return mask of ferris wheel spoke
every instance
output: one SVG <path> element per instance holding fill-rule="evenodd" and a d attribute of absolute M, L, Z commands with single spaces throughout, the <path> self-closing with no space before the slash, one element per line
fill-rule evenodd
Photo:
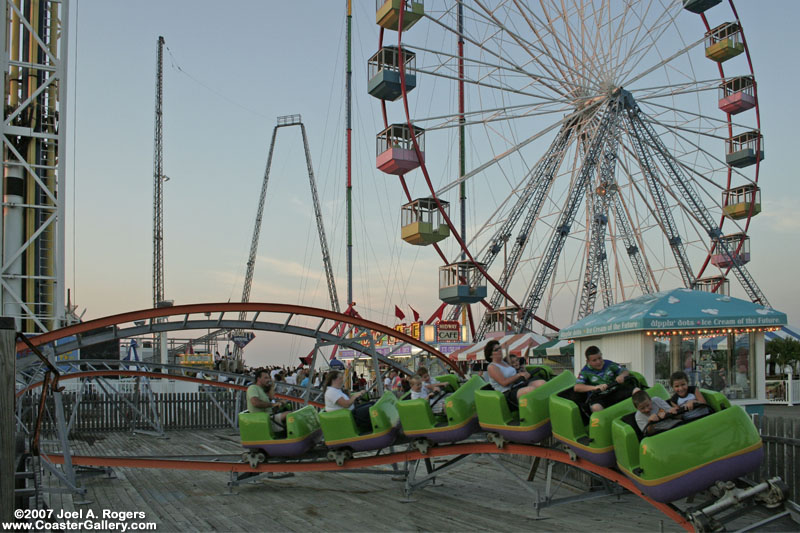
<path fill-rule="evenodd" d="M 544 136 L 561 125 L 570 120 L 574 120 L 578 114 L 586 112 L 586 110 L 579 112 L 574 112 L 553 123 L 513 146 L 489 160 L 467 173 L 465 175 L 442 187 L 436 191 L 436 196 L 440 196 L 455 187 L 481 173 L 511 155 L 517 153 L 524 147 L 534 141 Z M 595 107 L 600 104 L 594 104 Z"/>
<path fill-rule="evenodd" d="M 550 57 L 554 57 L 554 55 L 548 46 L 547 43 L 539 29 L 531 22 L 531 18 L 522 11 L 525 9 L 532 15 L 534 19 L 538 19 L 538 17 L 534 15 L 527 5 L 523 6 L 516 0 L 514 0 L 514 3 L 530 29 L 533 33 L 538 41 L 541 45 L 545 54 Z M 558 64 L 557 67 L 561 75 L 564 80 L 570 79 L 574 87 L 576 85 L 574 73 L 564 69 L 563 65 Z M 563 56 L 563 46 L 558 36 L 551 33 L 559 47 L 559 50 Z"/>
<path fill-rule="evenodd" d="M 673 132 L 673 135 L 693 147 L 695 152 L 703 154 L 711 161 L 718 162 L 721 168 L 727 167 L 727 163 L 695 142 L 680 134 Z M 703 173 L 685 163 L 679 159 L 675 158 L 676 163 L 686 170 L 694 175 L 701 180 L 712 186 L 716 187 L 720 190 L 724 190 L 723 185 L 715 182 Z M 647 123 L 655 124 L 667 130 L 686 130 L 675 126 L 666 125 L 647 116 Z M 741 177 L 749 183 L 755 184 L 754 181 L 737 169 L 731 169 L 734 174 Z M 695 133 L 704 134 L 695 130 Z M 726 137 L 716 137 L 722 139 Z M 715 136 L 707 135 L 711 137 Z"/>
<path fill-rule="evenodd" d="M 583 20 L 583 7 L 574 9 L 572 13 L 569 12 L 563 2 L 559 3 L 551 2 L 551 6 L 545 6 L 544 2 L 540 0 L 539 4 L 546 19 L 542 24 L 548 28 L 550 34 L 559 45 L 559 49 L 563 61 L 569 57 L 575 65 L 580 65 L 581 71 L 576 70 L 575 74 L 580 79 L 586 79 L 584 68 L 585 70 L 587 63 L 583 61 L 585 54 L 583 39 L 575 33 L 575 29 L 571 20 L 573 17 Z M 568 42 L 564 43 L 564 38 L 561 36 L 557 26 L 561 26 L 564 36 Z M 561 15 L 552 16 L 553 9 Z M 583 56 L 579 54 L 577 48 L 584 51 Z M 581 23 L 581 31 L 584 27 Z M 537 15 L 536 19 L 541 21 Z"/>
<path fill-rule="evenodd" d="M 665 191 L 659 180 L 655 163 L 650 156 L 646 137 L 637 127 L 637 123 L 632 115 L 628 115 L 626 122 L 626 127 L 628 135 L 634 148 L 636 158 L 645 180 L 649 195 L 654 201 L 659 220 L 666 232 L 667 238 L 680 272 L 685 286 L 690 288 L 694 286 L 695 280 L 693 272 L 685 250 L 685 246 L 675 224 L 670 208 L 664 195 Z"/>
<path fill-rule="evenodd" d="M 522 67 L 510 67 L 497 63 L 493 63 L 470 56 L 465 56 L 462 58 L 457 55 L 430 49 L 413 44 L 408 44 L 403 46 L 415 52 L 424 52 L 429 53 L 438 57 L 443 57 L 455 60 L 463 59 L 467 68 L 471 66 L 480 67 L 486 67 L 500 73 L 506 73 L 510 76 L 516 76 L 526 80 L 525 88 L 540 80 L 545 80 L 552 83 L 561 83 L 563 80 L 548 77 L 519 70 Z M 546 99 L 563 102 L 563 100 L 542 93 L 536 97 Z M 475 44 L 480 50 L 485 47 L 480 43 Z M 452 70 L 457 70 L 457 67 L 447 67 Z M 445 63 L 440 63 L 440 68 Z"/>
<path fill-rule="evenodd" d="M 641 102 L 661 98 L 672 98 L 683 95 L 691 94 L 695 94 L 708 91 L 718 90 L 719 86 L 718 80 L 712 80 L 703 84 L 696 82 L 680 84 L 675 84 L 668 86 L 657 87 L 646 89 L 638 89 L 635 91 L 637 95 L 637 101 Z M 650 89 L 650 93 L 643 92 Z M 681 90 L 676 90 L 679 86 Z M 693 85 L 696 87 L 691 87 Z"/>
<path fill-rule="evenodd" d="M 660 290 L 658 281 L 653 273 L 652 261 L 648 257 L 647 246 L 642 234 L 642 229 L 644 225 L 643 218 L 635 206 L 641 205 L 646 209 L 649 218 L 653 220 L 665 238 L 669 239 L 669 232 L 662 222 L 659 215 L 653 207 L 653 202 L 651 197 L 643 191 L 638 182 L 624 161 L 620 160 L 618 163 L 632 190 L 640 200 L 638 203 L 634 201 L 629 202 L 621 195 L 617 196 L 625 216 L 618 215 L 618 220 L 627 220 L 633 228 L 639 228 L 639 231 L 633 231 L 639 252 L 653 286 L 653 291 L 656 292 Z M 635 162 L 636 156 L 632 149 L 622 144 L 628 154 L 633 157 Z"/>
<path fill-rule="evenodd" d="M 544 257 L 537 270 L 532 287 L 526 296 L 523 308 L 523 315 L 520 321 L 520 331 L 529 325 L 531 318 L 537 311 L 547 284 L 555 270 L 555 266 L 560 256 L 580 205 L 585 195 L 585 190 L 597 170 L 599 156 L 610 135 L 610 131 L 615 128 L 621 117 L 621 103 L 617 100 L 608 103 L 598 127 L 594 130 L 585 155 L 578 171 L 575 184 L 570 187 L 565 205 L 561 212 L 556 230 L 551 235 Z"/>
<path fill-rule="evenodd" d="M 520 105 L 489 108 L 481 108 L 471 111 L 466 111 L 462 116 L 466 117 L 479 117 L 485 115 L 485 119 L 473 118 L 463 123 L 465 126 L 482 124 L 491 120 L 505 120 L 542 117 L 569 112 L 571 108 L 565 107 L 550 109 L 545 107 L 546 104 L 520 104 Z M 463 114 L 457 113 L 427 117 L 414 117 L 413 122 L 417 124 L 423 124 L 428 122 L 441 121 L 441 123 L 426 127 L 426 131 L 432 131 L 460 126 L 458 122 Z M 502 114 L 513 110 L 519 114 Z M 503 118 L 497 119 L 498 115 Z"/>
<path fill-rule="evenodd" d="M 664 156 L 666 149 L 650 126 L 639 118 L 638 122 L 641 128 L 648 136 L 655 147 L 674 184 L 682 191 L 685 197 L 689 202 L 692 210 L 700 221 L 717 248 L 728 260 L 732 266 L 735 274 L 752 300 L 768 307 L 769 303 L 755 281 L 741 262 L 734 254 L 735 249 L 732 249 L 730 245 L 723 237 L 719 227 L 713 220 L 691 184 L 680 171 L 680 167 L 673 164 L 669 159 Z"/>
<path fill-rule="evenodd" d="M 701 38 L 680 50 L 656 63 L 644 70 L 639 74 L 629 79 L 624 78 L 637 67 L 639 62 L 646 56 L 642 54 L 639 58 L 620 78 L 625 80 L 623 85 L 628 86 L 633 84 L 637 81 L 657 70 L 660 69 L 677 58 L 687 53 L 692 49 L 703 43 L 705 39 Z M 655 45 L 657 39 L 653 39 L 651 45 Z"/>
<path fill-rule="evenodd" d="M 483 9 L 489 19 L 506 33 L 519 45 L 521 49 L 531 57 L 534 61 L 541 68 L 553 79 L 559 79 L 549 66 L 544 63 L 540 58 L 545 53 L 539 47 L 529 42 L 510 30 L 495 16 L 494 12 L 485 7 L 480 0 L 475 0 L 476 5 Z M 563 88 L 558 88 L 553 85 L 546 85 L 552 90 L 564 98 L 568 97 L 568 92 Z M 566 69 L 573 70 L 568 64 L 562 64 Z M 537 51 L 540 55 L 533 54 L 531 50 Z M 477 15 L 481 14 L 470 7 Z"/>
<path fill-rule="evenodd" d="M 648 270 L 646 257 L 641 252 L 643 246 L 640 235 L 634 232 L 629 212 L 622 196 L 618 190 L 612 192 L 612 205 L 615 215 L 615 220 L 619 229 L 625 249 L 637 279 L 639 287 L 643 294 L 647 294 L 653 292 L 648 281 L 647 274 Z M 616 242 L 615 238 L 612 242 Z"/>
<path fill-rule="evenodd" d="M 566 24 L 565 30 L 570 38 L 570 48 L 573 62 L 581 66 L 584 71 L 583 78 L 589 78 L 593 80 L 602 80 L 606 78 L 605 73 L 598 70 L 604 68 L 608 62 L 608 48 L 600 45 L 602 26 L 598 21 L 596 17 L 601 10 L 593 10 L 592 14 L 595 18 L 593 26 L 596 30 L 594 36 L 594 41 L 584 44 L 590 39 L 586 21 L 588 17 L 584 11 L 586 4 L 582 4 L 580 18 L 582 22 L 578 28 L 571 24 Z M 576 29 L 581 33 L 576 33 Z"/>
<path fill-rule="evenodd" d="M 557 95 L 561 92 L 554 88 L 554 84 L 548 81 L 556 78 L 551 77 L 549 78 L 540 76 L 537 74 L 527 71 L 519 65 L 513 62 L 504 55 L 486 47 L 468 35 L 458 32 L 458 30 L 450 27 L 438 20 L 425 15 L 427 19 L 432 21 L 439 25 L 443 28 L 457 36 L 461 36 L 465 41 L 469 42 L 490 55 L 495 57 L 501 61 L 510 65 L 514 71 L 518 72 L 527 76 L 555 92 Z"/>
<path fill-rule="evenodd" d="M 548 45 L 545 37 L 550 36 L 555 43 L 562 58 L 570 56 L 575 60 L 576 56 L 571 31 L 566 35 L 569 39 L 569 43 L 565 43 L 563 39 L 556 30 L 552 19 L 543 4 L 540 2 L 543 11 L 547 17 L 547 21 L 543 21 L 528 5 L 521 5 L 517 0 L 513 0 L 516 6 L 541 45 L 545 54 L 552 58 L 559 57 L 552 53 Z M 583 78 L 580 72 L 574 69 L 566 69 L 572 82 L 573 88 L 580 88 L 580 84 L 577 80 Z M 565 70 L 564 61 L 554 63 L 562 74 L 563 78 L 568 79 Z M 531 22 L 531 18 L 544 29 L 547 29 L 547 35 L 543 35 L 541 31 Z M 569 29 L 569 25 L 565 23 L 565 27 Z M 523 10 L 528 11 L 528 16 L 523 11 Z"/>
<path fill-rule="evenodd" d="M 530 178 L 514 206 L 509 212 L 509 216 L 495 232 L 490 241 L 491 245 L 482 255 L 482 262 L 488 270 L 513 234 L 515 228 L 523 214 L 527 211 L 527 215 L 521 223 L 510 254 L 504 264 L 502 273 L 497 282 L 506 292 L 528 244 L 533 225 L 539 215 L 544 199 L 551 187 L 556 174 L 562 163 L 569 143 L 574 133 L 575 123 L 565 123 L 547 151 L 530 172 Z M 477 332 L 479 337 L 483 336 L 490 324 L 490 315 L 485 314 Z M 490 307 L 497 308 L 503 297 L 501 290 L 495 290 L 490 300 Z"/>
<path fill-rule="evenodd" d="M 742 123 L 732 122 L 709 115 L 692 112 L 685 110 L 677 110 L 673 107 L 668 106 L 650 101 L 645 102 L 646 106 L 658 107 L 658 108 L 668 112 L 673 112 L 697 118 L 710 124 L 716 124 L 719 126 L 715 129 L 727 130 L 729 126 L 736 128 L 748 128 L 752 127 Z M 715 136 L 716 139 L 727 139 L 727 136 Z M 648 120 L 654 120 L 648 114 Z"/>
<path fill-rule="evenodd" d="M 644 12 L 638 16 L 638 24 L 632 24 L 629 31 L 617 36 L 616 40 L 617 46 L 617 50 L 615 56 L 617 60 L 614 65 L 613 70 L 615 79 L 623 79 L 624 77 L 619 75 L 620 69 L 626 60 L 631 57 L 630 48 L 627 54 L 623 53 L 623 48 L 626 42 L 635 43 L 639 42 L 640 36 L 643 30 L 647 31 L 647 28 L 643 21 L 649 15 L 650 9 L 653 3 L 649 2 Z M 625 9 L 623 13 L 623 21 L 625 24 L 620 26 L 620 30 L 628 25 L 628 14 L 635 14 L 634 7 L 635 2 L 625 2 Z M 634 37 L 628 38 L 632 32 Z"/>
<path fill-rule="evenodd" d="M 524 91 L 510 86 L 491 84 L 484 81 L 476 80 L 468 78 L 460 78 L 456 75 L 433 71 L 420 68 L 408 69 L 408 71 L 456 81 L 462 81 L 465 83 L 489 89 L 495 89 L 501 91 L 543 100 L 550 102 L 561 102 L 558 99 Z"/>

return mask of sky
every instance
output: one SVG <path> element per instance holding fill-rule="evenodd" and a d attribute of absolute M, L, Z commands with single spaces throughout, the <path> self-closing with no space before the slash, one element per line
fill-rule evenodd
<path fill-rule="evenodd" d="M 310 0 L 306 2 L 143 0 L 135 3 L 103 0 L 79 0 L 71 3 L 67 135 L 67 286 L 85 320 L 152 306 L 154 110 L 157 38 L 165 36 L 163 116 L 164 203 L 165 295 L 177 303 L 240 301 L 258 201 L 276 116 L 301 114 L 306 129 L 340 303 L 346 306 L 345 146 L 344 142 L 345 0 Z M 374 169 L 375 135 L 382 127 L 380 104 L 366 92 L 366 62 L 379 45 L 373 2 L 353 2 L 353 198 L 354 299 L 363 317 L 394 325 L 394 306 L 413 307 L 426 318 L 438 307 L 436 268 L 442 263 L 430 247 L 412 247 L 399 240 L 399 208 L 405 201 L 399 181 Z M 800 86 L 796 69 L 785 59 L 800 7 L 794 0 L 772 0 L 768 2 L 737 2 L 757 81 L 766 158 L 761 167 L 762 213 L 750 223 L 751 273 L 774 308 L 787 313 L 791 325 L 800 321 L 800 290 L 795 276 L 800 225 L 794 204 L 800 190 L 793 159 L 798 112 L 790 88 Z M 283 128 L 276 139 L 250 300 L 330 307 L 299 128 Z M 308 351 L 308 341 L 259 333 L 245 354 L 251 364 L 293 361 Z M 454 129 L 442 129 L 426 136 L 426 157 L 435 181 L 441 186 L 457 168 Z M 420 91 L 409 95 L 412 117 L 451 114 L 453 95 L 441 77 L 432 81 L 419 75 Z M 452 52 L 454 44 L 425 19 L 408 32 L 433 49 Z M 470 168 L 478 165 L 482 157 L 481 139 L 470 143 Z M 418 170 L 408 177 L 411 188 L 427 196 Z M 404 121 L 401 102 L 389 104 L 390 120 Z M 686 35 L 703 35 L 698 17 L 685 24 Z M 501 188 L 473 191 L 470 206 Z M 663 34 L 665 55 L 679 41 L 669 32 Z M 710 20 L 724 20 L 730 8 L 723 4 Z M 458 250 L 451 239 L 443 247 L 450 257 Z M 481 106 L 476 96 L 467 106 Z M 694 60 L 705 70 L 705 59 Z M 440 2 L 426 2 L 434 10 Z"/>

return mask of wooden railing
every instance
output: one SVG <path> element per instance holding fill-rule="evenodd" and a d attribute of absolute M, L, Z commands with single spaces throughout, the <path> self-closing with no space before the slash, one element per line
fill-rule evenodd
<path fill-rule="evenodd" d="M 110 395 L 91 394 L 82 396 L 79 402 L 76 394 L 62 393 L 65 421 L 68 425 L 72 419 L 71 432 L 101 432 L 154 429 L 152 422 L 156 419 L 163 430 L 182 429 L 206 429 L 231 428 L 238 418 L 238 412 L 245 409 L 244 393 L 239 391 L 217 390 L 210 393 L 201 392 L 181 393 L 152 393 L 152 401 L 144 394 L 125 393 Z M 34 424 L 39 395 L 25 395 L 17 401 L 23 401 L 22 420 L 29 428 Z M 55 431 L 54 402 L 52 398 L 48 398 L 48 410 L 41 427 L 45 431 Z M 157 418 L 152 415 L 153 409 L 158 414 Z M 237 395 L 242 396 L 237 403 Z"/>
<path fill-rule="evenodd" d="M 790 488 L 790 499 L 796 502 L 800 501 L 800 446 L 800 417 L 790 417 L 771 415 L 762 415 L 752 414 L 752 418 L 762 437 L 764 445 L 764 458 L 759 471 L 751 474 L 750 479 L 757 482 L 779 475 Z"/>

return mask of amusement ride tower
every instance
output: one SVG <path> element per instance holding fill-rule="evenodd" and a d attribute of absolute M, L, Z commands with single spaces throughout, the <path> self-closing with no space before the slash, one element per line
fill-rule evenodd
<path fill-rule="evenodd" d="M 2 55 L 4 78 L 4 115 L 2 125 L 3 184 L 2 253 L 0 272 L 0 290 L 3 315 L 15 318 L 17 329 L 26 333 L 42 333 L 60 327 L 65 321 L 64 285 L 65 245 L 65 162 L 67 50 L 69 0 L 0 0 L 0 8 L 4 16 L 0 39 L 7 47 Z"/>

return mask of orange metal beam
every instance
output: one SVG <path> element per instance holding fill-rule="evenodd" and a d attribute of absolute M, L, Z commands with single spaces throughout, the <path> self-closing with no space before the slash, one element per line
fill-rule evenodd
<path fill-rule="evenodd" d="M 543 458 L 574 466 L 596 474 L 617 484 L 644 500 L 682 527 L 687 531 L 695 531 L 692 525 L 674 506 L 654 501 L 646 496 L 626 477 L 617 471 L 596 465 L 583 459 L 571 460 L 566 452 L 544 447 L 515 444 L 506 444 L 502 450 L 490 443 L 464 443 L 433 447 L 424 455 L 416 449 L 384 455 L 375 455 L 350 459 L 342 467 L 331 461 L 288 462 L 284 463 L 263 463 L 254 469 L 244 462 L 194 461 L 106 456 L 71 456 L 72 464 L 80 466 L 146 468 L 228 472 L 257 472 L 261 473 L 340 471 L 398 463 L 428 458 L 470 454 L 496 454 L 519 455 Z M 64 460 L 62 455 L 48 454 L 45 458 L 56 464 L 62 464 Z"/>
<path fill-rule="evenodd" d="M 382 324 L 354 316 L 318 308 L 286 304 L 228 302 L 230 303 L 207 303 L 183 305 L 162 308 L 146 309 L 113 315 L 84 322 L 42 334 L 29 339 L 33 345 L 40 346 L 70 336 L 82 334 L 101 328 L 139 321 L 179 315 L 211 313 L 229 313 L 252 312 L 292 314 L 327 319 L 357 326 L 385 334 L 428 352 L 449 366 L 454 372 L 463 377 L 463 373 L 459 367 L 446 356 L 439 351 L 425 343 L 412 337 Z M 26 350 L 25 344 L 21 342 L 16 345 L 17 352 Z"/>

